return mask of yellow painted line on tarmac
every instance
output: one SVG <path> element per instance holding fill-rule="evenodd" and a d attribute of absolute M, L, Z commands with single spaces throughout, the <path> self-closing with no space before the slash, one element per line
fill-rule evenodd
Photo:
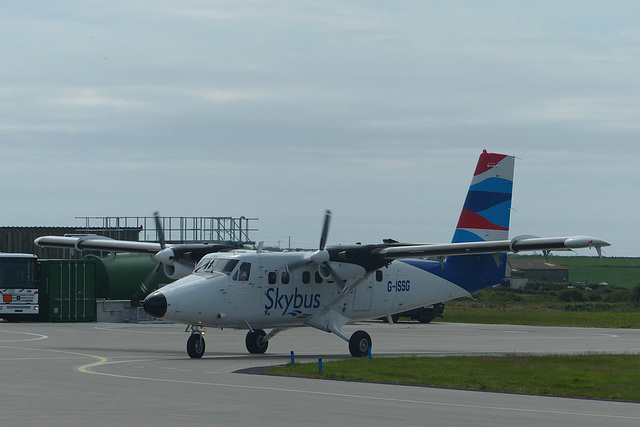
<path fill-rule="evenodd" d="M 330 392 L 249 385 L 207 382 L 199 381 L 152 378 L 93 371 L 96 368 L 112 364 L 158 360 L 156 359 L 144 359 L 113 362 L 103 356 L 60 350 L 26 348 L 6 346 L 0 346 L 0 348 L 58 353 L 97 359 L 95 362 L 80 366 L 76 368 L 80 372 L 88 374 L 116 378 L 143 381 L 158 382 L 228 388 L 256 390 L 289 393 L 300 393 L 309 395 L 348 398 L 360 400 L 405 403 L 425 405 L 489 410 L 507 412 L 534 413 L 559 415 L 580 416 L 592 418 L 633 420 L 640 420 L 640 417 L 614 415 L 577 412 L 546 410 L 502 407 L 496 406 L 463 404 L 459 403 L 453 403 L 371 396 Z"/>

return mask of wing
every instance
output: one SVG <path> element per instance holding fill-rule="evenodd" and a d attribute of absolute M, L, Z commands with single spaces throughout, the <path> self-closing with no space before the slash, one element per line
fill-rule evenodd
<path fill-rule="evenodd" d="M 81 250 L 94 250 L 99 251 L 122 252 L 140 253 L 155 254 L 162 249 L 160 243 L 151 242 L 129 241 L 117 240 L 105 237 L 92 235 L 77 237 L 55 236 L 43 236 L 38 238 L 33 242 L 38 246 L 42 247 L 63 248 Z"/>
<path fill-rule="evenodd" d="M 469 242 L 429 245 L 401 245 L 383 248 L 376 251 L 378 255 L 390 260 L 402 258 L 419 258 L 433 256 L 446 256 L 480 254 L 510 252 L 516 253 L 523 251 L 548 250 L 570 250 L 580 248 L 595 248 L 601 255 L 601 247 L 610 245 L 609 243 L 597 238 L 588 236 L 572 236 L 566 237 L 544 238 L 521 236 L 508 240 Z"/>
<path fill-rule="evenodd" d="M 88 235 L 79 237 L 55 236 L 44 236 L 37 238 L 34 242 L 37 246 L 69 249 L 118 252 L 142 253 L 151 255 L 165 267 L 165 274 L 170 278 L 175 279 L 190 274 L 195 266 L 204 255 L 216 252 L 225 252 L 238 249 L 240 245 L 226 244 L 197 243 L 168 245 L 164 248 L 161 243 L 117 240 L 95 235 Z"/>
<path fill-rule="evenodd" d="M 411 244 L 391 243 L 367 245 L 333 246 L 316 252 L 306 258 L 308 263 L 314 262 L 319 265 L 320 270 L 325 269 L 325 276 L 331 274 L 335 277 L 346 279 L 355 279 L 363 277 L 367 272 L 371 272 L 391 263 L 394 259 L 460 256 L 479 254 L 486 254 L 513 253 L 539 250 L 546 251 L 569 250 L 580 248 L 595 248 L 601 256 L 601 248 L 610 244 L 604 240 L 588 236 L 573 236 L 549 238 L 542 238 L 527 236 L 521 236 L 508 240 L 467 242 L 440 244 Z M 354 264 L 363 268 L 359 273 L 354 273 L 349 264 Z"/>

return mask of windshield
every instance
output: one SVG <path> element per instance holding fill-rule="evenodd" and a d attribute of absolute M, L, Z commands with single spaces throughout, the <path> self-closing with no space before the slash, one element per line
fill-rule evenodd
<path fill-rule="evenodd" d="M 25 259 L 10 257 L 4 258 L 0 258 L 0 288 L 37 288 L 36 275 L 36 260 L 31 258 Z"/>
<path fill-rule="evenodd" d="M 233 270 L 238 263 L 239 260 L 233 259 L 214 258 L 216 259 L 206 259 L 201 261 L 197 266 L 194 272 L 206 272 L 213 273 L 215 272 L 224 274 L 229 275 Z"/>

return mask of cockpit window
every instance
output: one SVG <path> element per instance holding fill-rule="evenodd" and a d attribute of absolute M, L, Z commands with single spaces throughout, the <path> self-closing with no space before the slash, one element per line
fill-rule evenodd
<path fill-rule="evenodd" d="M 250 280 L 249 279 L 251 268 L 251 264 L 247 262 L 243 262 L 233 278 L 233 280 L 246 281 Z"/>
<path fill-rule="evenodd" d="M 230 274 L 238 263 L 238 260 L 234 259 L 227 259 L 218 258 L 212 259 L 203 260 L 199 263 L 194 272 L 207 272 L 212 273 L 216 272 L 228 275 Z"/>

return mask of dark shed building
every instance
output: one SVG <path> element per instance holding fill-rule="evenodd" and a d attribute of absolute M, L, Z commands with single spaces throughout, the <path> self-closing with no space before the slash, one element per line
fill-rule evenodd
<path fill-rule="evenodd" d="M 510 282 L 512 288 L 517 289 L 524 288 L 530 280 L 536 280 L 555 283 L 565 283 L 569 281 L 569 270 L 565 267 L 543 260 L 524 257 L 508 257 L 507 272 L 507 278 Z"/>

